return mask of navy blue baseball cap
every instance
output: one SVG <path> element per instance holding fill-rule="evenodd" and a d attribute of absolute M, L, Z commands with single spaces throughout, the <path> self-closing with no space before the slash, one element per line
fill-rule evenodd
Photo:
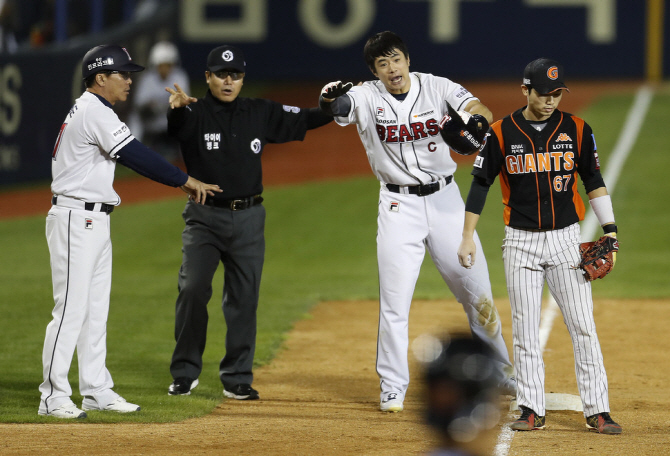
<path fill-rule="evenodd" d="M 569 90 L 563 81 L 564 73 L 563 66 L 555 60 L 544 58 L 539 58 L 529 63 L 524 70 L 523 84 L 529 88 L 534 88 L 539 94 L 546 94 L 554 92 L 561 89 Z"/>
<path fill-rule="evenodd" d="M 126 48 L 116 45 L 101 45 L 90 49 L 84 56 L 82 64 L 82 77 L 85 79 L 96 73 L 104 71 L 139 72 L 145 69 L 143 66 L 132 63 L 132 59 Z"/>
<path fill-rule="evenodd" d="M 216 72 L 222 70 L 227 70 L 242 73 L 246 73 L 246 65 L 243 52 L 237 47 L 229 45 L 223 45 L 212 50 L 209 54 L 207 60 L 207 69 L 212 72 Z"/>

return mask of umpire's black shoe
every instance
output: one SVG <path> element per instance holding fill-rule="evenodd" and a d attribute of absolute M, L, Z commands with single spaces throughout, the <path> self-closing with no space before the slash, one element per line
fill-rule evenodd
<path fill-rule="evenodd" d="M 510 424 L 510 429 L 518 431 L 528 431 L 540 429 L 544 429 L 545 425 L 545 416 L 538 416 L 532 409 L 525 407 L 521 406 L 520 408 L 522 412 L 521 416 L 515 421 Z"/>
<path fill-rule="evenodd" d="M 615 435 L 622 433 L 622 429 L 620 425 L 613 420 L 607 412 L 597 414 L 587 417 L 586 421 L 586 425 L 587 429 L 598 432 L 602 434 Z"/>
<path fill-rule="evenodd" d="M 192 389 L 198 385 L 198 379 L 193 380 L 185 377 L 181 377 L 174 380 L 172 384 L 169 386 L 168 395 L 190 395 Z"/>
<path fill-rule="evenodd" d="M 224 387 L 223 393 L 226 397 L 235 399 L 240 400 L 255 400 L 259 399 L 259 392 L 252 388 L 250 384 L 238 384 L 233 387 Z"/>

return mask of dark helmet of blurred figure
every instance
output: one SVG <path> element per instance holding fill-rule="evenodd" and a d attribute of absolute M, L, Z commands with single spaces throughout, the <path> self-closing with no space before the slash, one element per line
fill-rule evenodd
<path fill-rule="evenodd" d="M 428 356 L 421 361 L 426 362 L 424 376 L 426 386 L 427 422 L 437 430 L 445 441 L 458 444 L 474 441 L 481 433 L 494 428 L 500 420 L 499 393 L 491 350 L 482 341 L 467 335 L 446 335 L 439 339 L 432 337 Z"/>

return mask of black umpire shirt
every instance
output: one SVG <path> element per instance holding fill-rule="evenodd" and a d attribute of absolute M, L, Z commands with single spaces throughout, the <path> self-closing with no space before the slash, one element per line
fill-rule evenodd
<path fill-rule="evenodd" d="M 550 230 L 563 228 L 584 219 L 585 207 L 578 191 L 577 174 L 581 179 L 587 193 L 605 185 L 601 176 L 595 141 L 591 128 L 584 120 L 571 114 L 555 110 L 542 130 L 538 131 L 523 116 L 523 108 L 491 125 L 490 136 L 486 145 L 475 160 L 472 173 L 481 184 L 490 186 L 499 174 L 501 183 L 505 223 L 513 228 Z"/>
<path fill-rule="evenodd" d="M 261 194 L 263 190 L 261 157 L 264 146 L 268 143 L 280 143 L 304 139 L 307 130 L 329 123 L 333 118 L 322 113 L 318 108 L 302 109 L 263 99 L 237 97 L 233 102 L 225 103 L 215 98 L 209 90 L 204 98 L 183 108 L 171 109 L 168 113 L 168 133 L 179 141 L 183 158 L 189 175 L 201 181 L 219 185 L 223 192 L 215 193 L 214 200 L 239 199 Z"/>

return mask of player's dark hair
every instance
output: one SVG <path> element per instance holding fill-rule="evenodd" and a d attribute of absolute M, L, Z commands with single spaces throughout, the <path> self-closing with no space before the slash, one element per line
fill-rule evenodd
<path fill-rule="evenodd" d="M 385 31 L 376 34 L 368 39 L 364 47 L 364 59 L 371 71 L 375 72 L 375 60 L 380 57 L 384 56 L 389 57 L 393 54 L 393 50 L 396 49 L 404 54 L 407 59 L 409 55 L 407 47 L 400 37 L 394 33 L 389 31 Z"/>
<path fill-rule="evenodd" d="M 85 87 L 88 88 L 93 87 L 96 75 L 97 75 L 97 73 L 93 73 L 95 74 L 90 75 L 86 78 L 84 80 Z"/>

